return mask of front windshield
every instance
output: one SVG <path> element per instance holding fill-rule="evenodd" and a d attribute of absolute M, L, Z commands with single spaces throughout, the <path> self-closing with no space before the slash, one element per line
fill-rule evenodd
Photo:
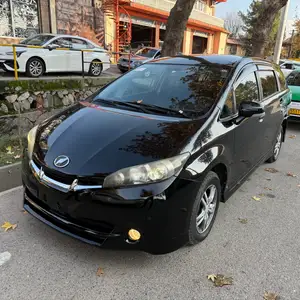
<path fill-rule="evenodd" d="M 144 48 L 136 52 L 136 55 L 148 58 L 150 58 L 154 57 L 154 56 L 157 52 L 157 50 L 155 49 L 148 48 Z"/>
<path fill-rule="evenodd" d="M 113 101 L 132 102 L 158 106 L 167 109 L 186 112 L 196 113 L 200 115 L 207 113 L 214 104 L 230 72 L 230 68 L 215 64 L 204 63 L 200 63 L 193 65 L 181 65 L 161 64 L 157 63 L 153 64 L 150 63 L 133 70 L 120 78 L 105 88 L 92 100 L 96 102 L 102 99 Z"/>
<path fill-rule="evenodd" d="M 27 45 L 43 46 L 43 45 L 55 36 L 51 35 L 35 35 L 20 42 L 20 44 Z"/>
<path fill-rule="evenodd" d="M 287 84 L 290 86 L 300 86 L 300 72 L 293 72 L 288 76 L 287 80 Z"/>

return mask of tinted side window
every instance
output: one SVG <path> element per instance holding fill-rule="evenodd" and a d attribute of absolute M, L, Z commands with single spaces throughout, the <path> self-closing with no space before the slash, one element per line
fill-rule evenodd
<path fill-rule="evenodd" d="M 275 75 L 273 71 L 259 71 L 259 74 L 261 81 L 263 93 L 263 98 L 266 98 L 272 95 L 278 91 L 277 85 L 277 81 Z"/>
<path fill-rule="evenodd" d="M 259 102 L 259 94 L 256 76 L 254 72 L 253 72 L 249 74 L 239 83 L 239 84 L 235 91 L 236 103 L 237 109 L 238 109 L 241 102 L 248 101 L 250 102 L 255 101 Z"/>
<path fill-rule="evenodd" d="M 225 103 L 220 116 L 222 119 L 225 118 L 230 117 L 234 112 L 234 102 L 233 91 L 230 91 L 228 95 Z"/>
<path fill-rule="evenodd" d="M 71 47 L 71 43 L 69 39 L 67 38 L 59 38 L 55 40 L 50 44 L 54 44 L 58 45 L 63 48 L 69 48 Z"/>
<path fill-rule="evenodd" d="M 282 65 L 285 66 L 286 69 L 293 70 L 293 64 L 289 63 Z"/>
<path fill-rule="evenodd" d="M 72 44 L 72 48 L 75 49 L 79 49 L 79 50 L 83 49 L 87 49 L 88 47 L 87 42 L 86 42 L 83 40 L 78 39 L 74 38 L 71 39 Z"/>
<path fill-rule="evenodd" d="M 279 81 L 280 87 L 278 88 L 282 91 L 287 89 L 286 80 L 283 73 L 282 72 L 279 66 L 275 66 L 274 68 L 277 74 Z"/>
<path fill-rule="evenodd" d="M 295 71 L 293 72 L 288 76 L 287 81 L 288 85 L 293 86 L 300 86 L 300 72 Z"/>

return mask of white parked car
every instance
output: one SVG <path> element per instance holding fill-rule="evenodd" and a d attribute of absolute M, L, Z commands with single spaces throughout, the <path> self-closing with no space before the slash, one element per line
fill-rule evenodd
<path fill-rule="evenodd" d="M 280 67 L 286 78 L 289 74 L 290 74 L 295 70 L 296 70 L 300 69 L 300 61 L 295 61 L 287 60 L 280 64 Z"/>
<path fill-rule="evenodd" d="M 99 76 L 104 71 L 110 67 L 110 57 L 107 51 L 91 41 L 87 39 L 80 37 L 68 35 L 39 34 L 22 41 L 20 45 L 42 46 L 47 49 L 16 47 L 17 57 L 17 62 L 18 72 L 24 73 L 28 76 L 33 77 L 39 77 L 45 73 L 56 72 L 82 72 L 82 64 L 81 51 L 72 51 L 72 49 L 79 50 L 85 49 L 97 51 L 98 52 L 84 52 L 84 68 L 85 72 L 92 76 Z M 0 49 L 0 67 L 7 71 L 14 71 L 14 65 L 12 47 L 10 46 L 2 46 Z M 70 50 L 55 50 L 58 48 L 70 48 Z"/>

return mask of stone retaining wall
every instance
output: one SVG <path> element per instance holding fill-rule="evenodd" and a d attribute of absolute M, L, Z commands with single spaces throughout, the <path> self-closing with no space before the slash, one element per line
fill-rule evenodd
<path fill-rule="evenodd" d="M 64 107 L 70 105 L 79 100 L 83 100 L 103 86 L 116 78 L 114 77 L 100 77 L 95 79 L 89 78 L 84 80 L 80 79 L 72 79 L 36 80 L 6 81 L 0 81 L 0 115 L 8 115 L 16 113 L 16 112 L 21 113 L 33 110 L 39 110 L 51 108 Z"/>
<path fill-rule="evenodd" d="M 18 162 L 21 158 L 23 145 L 27 132 L 33 127 L 46 119 L 78 101 L 84 100 L 103 86 L 112 81 L 116 77 L 100 77 L 93 79 L 89 78 L 84 80 L 80 79 L 33 80 L 11 81 L 0 81 L 0 166 Z"/>

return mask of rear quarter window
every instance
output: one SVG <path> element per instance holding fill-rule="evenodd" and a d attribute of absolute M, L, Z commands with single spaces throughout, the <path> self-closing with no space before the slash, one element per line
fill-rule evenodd
<path fill-rule="evenodd" d="M 275 71 L 279 80 L 279 87 L 280 91 L 283 91 L 287 89 L 287 85 L 285 76 L 284 75 L 279 66 L 275 65 L 277 66 L 274 66 Z"/>

